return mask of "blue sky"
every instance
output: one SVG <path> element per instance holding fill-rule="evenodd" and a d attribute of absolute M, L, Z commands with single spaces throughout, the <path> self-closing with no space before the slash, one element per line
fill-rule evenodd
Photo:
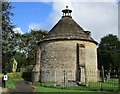
<path fill-rule="evenodd" d="M 13 2 L 10 4 L 14 7 L 16 7 L 11 10 L 12 13 L 13 11 L 14 15 L 15 16 L 11 17 L 11 18 L 13 22 L 16 26 L 16 27 L 20 27 L 21 28 L 23 32 L 28 32 L 28 26 L 31 24 L 37 23 L 41 23 L 46 22 L 46 20 L 51 12 L 52 11 L 52 7 L 51 3 L 35 2 Z M 48 31 L 49 27 L 43 28 L 42 28 L 41 26 L 41 29 L 47 29 Z"/>
<path fill-rule="evenodd" d="M 24 33 L 28 32 L 31 29 L 44 29 L 49 31 L 60 19 L 62 15 L 62 10 L 66 8 L 65 7 L 67 4 L 71 10 L 72 8 L 72 17 L 84 30 L 91 31 L 92 37 L 99 42 L 102 37 L 108 34 L 113 34 L 118 35 L 118 4 L 116 0 L 112 0 L 112 2 L 105 2 L 107 1 L 105 0 L 101 0 L 103 1 L 101 2 L 78 2 L 78 0 L 74 0 L 74 3 L 73 0 L 66 0 L 66 3 L 65 1 L 59 2 L 11 2 L 12 6 L 16 7 L 11 11 L 14 13 L 14 16 L 12 17 L 11 18 L 16 26 L 17 30 Z"/>

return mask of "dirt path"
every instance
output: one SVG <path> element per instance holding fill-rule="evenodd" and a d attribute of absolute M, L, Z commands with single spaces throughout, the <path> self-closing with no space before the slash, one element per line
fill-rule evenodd
<path fill-rule="evenodd" d="M 14 89 L 9 89 L 8 92 L 26 92 L 31 93 L 29 92 L 34 92 L 33 88 L 27 83 L 24 81 L 17 81 L 16 84 L 16 88 Z"/>

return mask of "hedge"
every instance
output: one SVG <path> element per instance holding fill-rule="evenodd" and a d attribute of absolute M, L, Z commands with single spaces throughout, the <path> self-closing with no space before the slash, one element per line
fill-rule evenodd
<path fill-rule="evenodd" d="M 31 72 L 14 72 L 10 73 L 7 73 L 8 77 L 8 79 L 9 79 L 22 78 L 27 81 L 31 81 Z M 0 78 L 4 77 L 3 76 L 3 74 L 0 74 Z"/>
<path fill-rule="evenodd" d="M 6 73 L 8 74 L 8 78 L 10 79 L 17 78 L 22 78 L 22 72 L 14 72 L 10 73 Z M 3 74 L 0 74 L 0 78 L 4 77 L 3 76 Z"/>
<path fill-rule="evenodd" d="M 18 78 L 22 78 L 22 72 L 11 72 L 13 73 L 8 73 L 8 75 L 9 79 Z"/>
<path fill-rule="evenodd" d="M 3 74 L 0 74 L 0 78 L 4 77 L 3 76 Z"/>

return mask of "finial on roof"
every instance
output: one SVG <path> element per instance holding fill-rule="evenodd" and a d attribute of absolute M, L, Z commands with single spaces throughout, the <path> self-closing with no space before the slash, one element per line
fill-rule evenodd
<path fill-rule="evenodd" d="M 65 7 L 68 8 L 68 6 Z"/>
<path fill-rule="evenodd" d="M 68 9 L 68 6 L 66 6 L 66 9 L 62 10 L 63 14 L 63 18 L 64 16 L 68 16 L 71 17 L 71 14 L 72 10 Z"/>

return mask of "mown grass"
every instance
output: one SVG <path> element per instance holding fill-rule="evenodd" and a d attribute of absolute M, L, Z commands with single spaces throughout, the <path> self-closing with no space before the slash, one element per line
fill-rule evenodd
<path fill-rule="evenodd" d="M 93 83 L 88 83 L 88 86 L 85 86 L 84 82 L 82 85 L 78 86 L 66 86 L 68 85 L 62 86 L 55 86 L 55 83 L 53 82 L 37 83 L 36 86 L 35 91 L 40 92 L 97 92 L 97 93 L 98 94 L 100 94 L 100 91 L 104 91 L 105 93 L 102 92 L 102 94 L 118 94 L 116 93 L 118 90 L 118 79 L 110 79 L 110 80 L 103 82 L 105 83 L 101 82 Z M 91 94 L 97 94 L 96 93 L 88 93 Z"/>
<path fill-rule="evenodd" d="M 50 92 L 54 92 L 57 93 L 61 92 L 67 94 L 68 93 L 72 94 L 73 92 L 73 94 L 77 93 L 82 94 L 118 94 L 118 92 L 114 92 L 100 91 L 89 91 L 77 90 L 73 90 L 63 89 L 51 88 L 45 87 L 39 86 L 41 87 L 36 87 L 35 90 L 37 92 L 46 92 L 46 94 Z"/>
<path fill-rule="evenodd" d="M 6 82 L 6 88 L 15 88 L 15 85 L 16 81 L 23 80 L 22 75 L 22 73 L 20 72 L 13 72 L 11 73 L 7 73 L 8 75 L 8 80 Z M 0 74 L 0 79 L 2 79 L 3 75 L 4 74 Z"/>
<path fill-rule="evenodd" d="M 6 81 L 6 88 L 15 88 L 15 85 L 16 81 L 23 80 L 25 79 L 22 78 L 13 78 L 15 79 L 10 79 Z"/>

